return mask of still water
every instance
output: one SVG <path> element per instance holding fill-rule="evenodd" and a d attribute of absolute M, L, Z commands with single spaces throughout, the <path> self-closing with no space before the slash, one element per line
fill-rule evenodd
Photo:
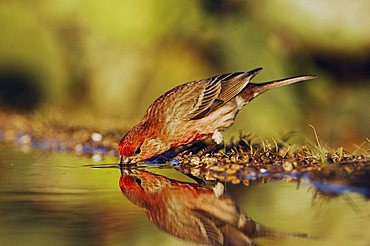
<path fill-rule="evenodd" d="M 145 170 L 120 170 L 114 160 L 97 163 L 85 157 L 80 157 L 70 154 L 45 152 L 40 150 L 21 151 L 17 148 L 0 144 L 0 245 L 152 245 L 156 243 L 162 245 L 192 245 L 197 231 L 192 231 L 186 226 L 197 221 L 208 239 L 217 240 L 221 225 L 217 221 L 243 217 L 254 221 L 276 232 L 293 233 L 306 233 L 309 238 L 297 238 L 286 236 L 253 238 L 253 243 L 263 245 L 370 245 L 370 203 L 360 195 L 353 193 L 337 196 L 326 196 L 319 194 L 306 182 L 297 183 L 281 181 L 253 184 L 248 187 L 239 185 L 225 184 L 225 195 L 219 194 L 212 189 L 213 183 L 200 184 L 172 168 L 149 167 Z M 230 231 L 221 233 L 225 238 Z M 177 237 L 189 237 L 188 241 Z M 206 215 L 198 211 L 209 211 Z M 196 236 L 197 241 L 202 236 Z"/>

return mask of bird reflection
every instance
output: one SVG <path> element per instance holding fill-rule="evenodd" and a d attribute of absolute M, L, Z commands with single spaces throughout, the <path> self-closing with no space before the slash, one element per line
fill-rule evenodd
<path fill-rule="evenodd" d="M 253 245 L 252 238 L 263 236 L 286 237 L 305 237 L 305 234 L 289 234 L 277 232 L 257 223 L 245 214 L 241 212 L 238 206 L 227 196 L 221 193 L 219 188 L 213 189 L 203 185 L 178 181 L 142 170 L 132 169 L 122 169 L 122 175 L 120 179 L 120 188 L 127 198 L 136 205 L 145 209 L 150 220 L 161 229 L 179 238 L 198 243 L 212 245 Z"/>

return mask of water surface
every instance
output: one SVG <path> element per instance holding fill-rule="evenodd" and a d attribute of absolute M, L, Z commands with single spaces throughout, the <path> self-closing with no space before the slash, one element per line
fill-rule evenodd
<path fill-rule="evenodd" d="M 0 245 L 149 245 L 156 241 L 164 245 L 188 245 L 193 243 L 174 236 L 160 229 L 150 221 L 144 209 L 131 201 L 122 192 L 119 185 L 121 171 L 114 161 L 96 163 L 87 158 L 64 153 L 52 153 L 39 150 L 31 150 L 26 153 L 14 147 L 0 145 Z M 313 238 L 300 239 L 294 238 L 257 238 L 253 241 L 261 245 L 370 245 L 370 235 L 367 230 L 370 226 L 370 206 L 368 201 L 357 193 L 349 193 L 332 197 L 317 193 L 306 181 L 302 181 L 298 188 L 297 183 L 282 180 L 263 184 L 253 184 L 248 187 L 237 185 L 225 184 L 226 196 L 240 208 L 242 212 L 255 221 L 277 231 L 289 233 L 306 233 Z M 172 168 L 163 168 L 149 167 L 147 171 L 184 182 L 196 183 L 195 181 Z M 213 184 L 207 181 L 207 187 L 212 188 Z"/>

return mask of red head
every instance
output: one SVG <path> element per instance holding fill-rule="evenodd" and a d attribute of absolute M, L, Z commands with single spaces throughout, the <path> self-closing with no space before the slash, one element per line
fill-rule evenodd
<path fill-rule="evenodd" d="M 165 144 L 157 134 L 150 128 L 146 122 L 141 122 L 124 135 L 120 141 L 118 148 L 120 154 L 123 159 L 124 163 L 136 162 L 145 160 L 162 153 L 169 149 L 169 146 Z"/>
<path fill-rule="evenodd" d="M 133 203 L 141 207 L 152 209 L 159 203 L 161 203 L 161 199 L 165 198 L 161 196 L 161 192 L 171 186 L 170 180 L 164 177 L 141 170 L 122 169 L 122 175 L 119 184 L 122 191 Z"/>
<path fill-rule="evenodd" d="M 144 124 L 138 124 L 125 134 L 120 141 L 118 148 L 119 154 L 124 158 L 128 159 L 133 156 L 138 155 L 141 153 L 141 147 L 147 135 L 147 130 Z"/>

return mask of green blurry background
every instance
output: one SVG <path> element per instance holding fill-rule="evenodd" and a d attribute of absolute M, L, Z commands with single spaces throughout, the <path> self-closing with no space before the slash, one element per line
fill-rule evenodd
<path fill-rule="evenodd" d="M 305 74 L 317 74 L 319 79 L 269 92 L 254 101 L 243 110 L 228 134 L 235 135 L 241 130 L 253 133 L 258 136 L 279 138 L 292 131 L 297 131 L 297 141 L 313 137 L 309 123 L 315 126 L 320 137 L 333 147 L 343 145 L 351 149 L 354 143 L 360 144 L 369 135 L 370 105 L 370 2 L 366 0 L 348 1 L 292 0 L 240 1 L 153 0 L 139 1 L 131 0 L 87 1 L 45 0 L 23 1 L 0 1 L 0 108 L 5 111 L 28 113 L 33 115 L 58 119 L 99 128 L 112 121 L 115 128 L 125 131 L 139 120 L 152 101 L 164 92 L 181 83 L 232 71 L 244 71 L 261 66 L 265 69 L 254 81 L 260 81 Z"/>

